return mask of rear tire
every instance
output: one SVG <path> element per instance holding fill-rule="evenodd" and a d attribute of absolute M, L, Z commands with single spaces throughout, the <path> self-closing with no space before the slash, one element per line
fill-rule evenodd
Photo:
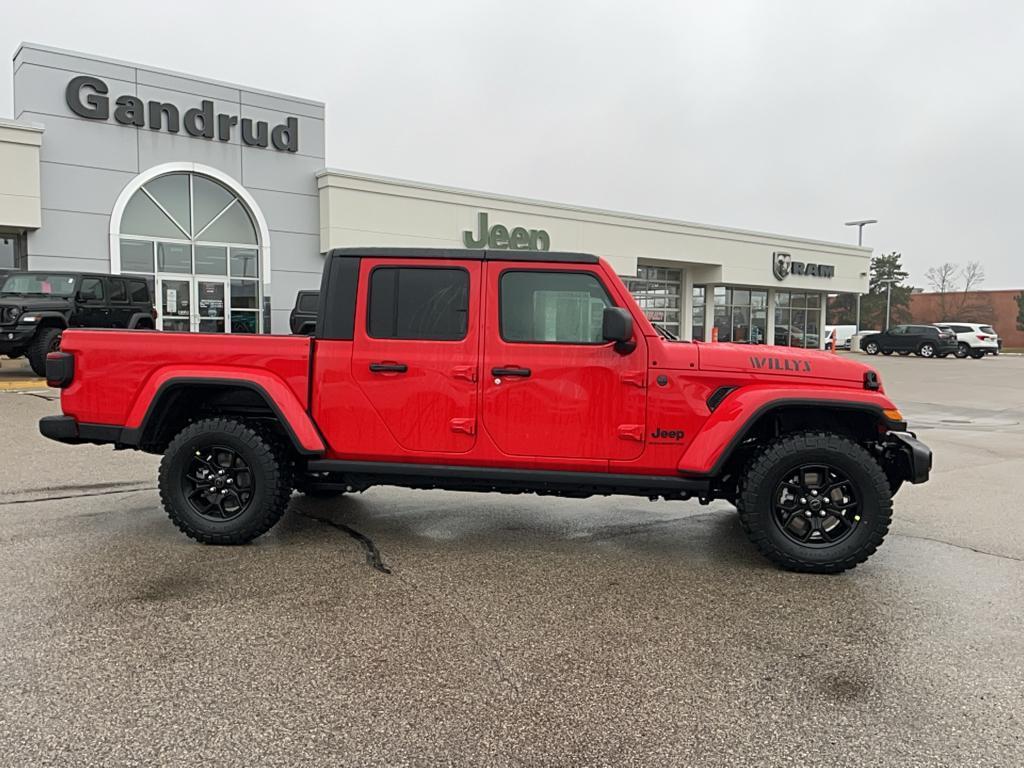
<path fill-rule="evenodd" d="M 53 327 L 46 327 L 39 330 L 28 349 L 26 354 L 31 368 L 37 376 L 46 377 L 46 358 L 49 352 L 59 351 L 61 341 L 62 329 Z"/>
<path fill-rule="evenodd" d="M 787 435 L 770 442 L 752 457 L 741 479 L 737 505 L 743 527 L 763 555 L 787 570 L 815 573 L 839 573 L 866 561 L 882 543 L 890 525 L 892 511 L 891 484 L 882 468 L 868 451 L 848 438 L 833 433 L 810 431 Z M 816 485 L 810 481 L 813 475 L 821 481 Z M 805 541 L 797 540 L 806 531 Z"/>
<path fill-rule="evenodd" d="M 872 341 L 867 343 L 864 347 L 864 351 L 869 355 L 877 355 L 879 351 L 878 343 Z"/>
<path fill-rule="evenodd" d="M 934 344 L 927 342 L 921 344 L 918 350 L 918 355 L 924 358 L 934 358 L 936 353 Z"/>
<path fill-rule="evenodd" d="M 172 522 L 189 537 L 206 544 L 241 544 L 249 542 L 269 530 L 284 514 L 292 489 L 288 464 L 279 445 L 242 422 L 226 418 L 210 418 L 193 423 L 177 434 L 168 447 L 161 462 L 159 474 L 159 490 L 164 507 Z"/>

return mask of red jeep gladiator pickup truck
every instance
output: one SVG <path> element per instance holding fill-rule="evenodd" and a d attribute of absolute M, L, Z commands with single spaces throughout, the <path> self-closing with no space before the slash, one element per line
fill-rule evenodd
<path fill-rule="evenodd" d="M 626 494 L 671 500 L 723 498 L 737 507 L 743 527 L 762 553 L 786 569 L 837 573 L 866 560 L 882 542 L 890 523 L 892 498 L 903 482 L 927 481 L 932 452 L 914 438 L 872 368 L 827 353 L 774 347 L 673 341 L 658 334 L 609 265 L 597 257 L 575 253 L 385 248 L 334 250 L 326 258 L 313 336 L 234 336 L 69 329 L 47 361 L 47 380 L 61 391 L 62 414 L 41 419 L 41 434 L 66 443 L 99 443 L 163 454 L 159 475 L 160 498 L 174 524 L 201 543 L 240 544 L 262 535 L 281 518 L 293 490 L 322 494 L 358 492 L 379 485 L 570 496 Z"/>

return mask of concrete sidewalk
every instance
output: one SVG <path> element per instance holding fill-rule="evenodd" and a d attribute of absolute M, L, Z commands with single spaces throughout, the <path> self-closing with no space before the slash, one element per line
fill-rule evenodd
<path fill-rule="evenodd" d="M 36 376 L 26 358 L 10 359 L 4 356 L 0 358 L 0 392 L 5 391 L 40 389 L 47 389 L 46 380 Z"/>

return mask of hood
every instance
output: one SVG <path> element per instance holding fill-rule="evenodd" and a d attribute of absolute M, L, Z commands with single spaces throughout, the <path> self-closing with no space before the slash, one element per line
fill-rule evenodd
<path fill-rule="evenodd" d="M 0 296 L 0 308 L 17 307 L 27 311 L 66 311 L 71 305 L 71 299 L 64 297 L 49 297 L 33 295 L 22 296 L 14 295 Z"/>
<path fill-rule="evenodd" d="M 707 371 L 763 375 L 767 377 L 797 380 L 813 379 L 844 383 L 860 387 L 864 386 L 864 373 L 875 370 L 869 366 L 829 352 L 768 345 L 751 345 L 720 343 L 704 343 L 698 345 L 700 370 Z"/>

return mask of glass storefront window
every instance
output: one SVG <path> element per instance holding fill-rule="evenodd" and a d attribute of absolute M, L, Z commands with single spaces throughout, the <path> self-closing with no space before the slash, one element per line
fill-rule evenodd
<path fill-rule="evenodd" d="M 649 320 L 663 327 L 677 337 L 681 337 L 682 271 L 677 269 L 639 265 L 636 277 L 623 277 L 625 285 Z"/>
<path fill-rule="evenodd" d="M 166 330 L 221 332 L 227 330 L 258 333 L 264 320 L 262 312 L 260 250 L 255 221 L 240 197 L 220 181 L 195 173 L 175 172 L 147 181 L 129 200 L 121 219 L 120 273 L 144 275 L 161 299 L 159 303 L 159 327 Z M 228 277 L 231 281 L 226 314 L 212 315 L 195 310 L 207 296 L 207 310 L 219 301 L 224 304 L 223 291 L 228 290 Z"/>
<path fill-rule="evenodd" d="M 821 342 L 820 333 L 820 319 L 821 297 L 818 293 L 791 291 L 778 291 L 776 295 L 775 322 L 775 344 L 801 348 L 819 348 Z"/>
<path fill-rule="evenodd" d="M 766 319 L 767 291 L 753 289 L 716 286 L 713 291 L 714 303 L 713 321 L 719 342 L 752 343 L 765 343 L 766 331 Z M 703 306 L 705 286 L 693 286 L 693 338 L 700 340 L 704 339 L 705 310 Z"/>

